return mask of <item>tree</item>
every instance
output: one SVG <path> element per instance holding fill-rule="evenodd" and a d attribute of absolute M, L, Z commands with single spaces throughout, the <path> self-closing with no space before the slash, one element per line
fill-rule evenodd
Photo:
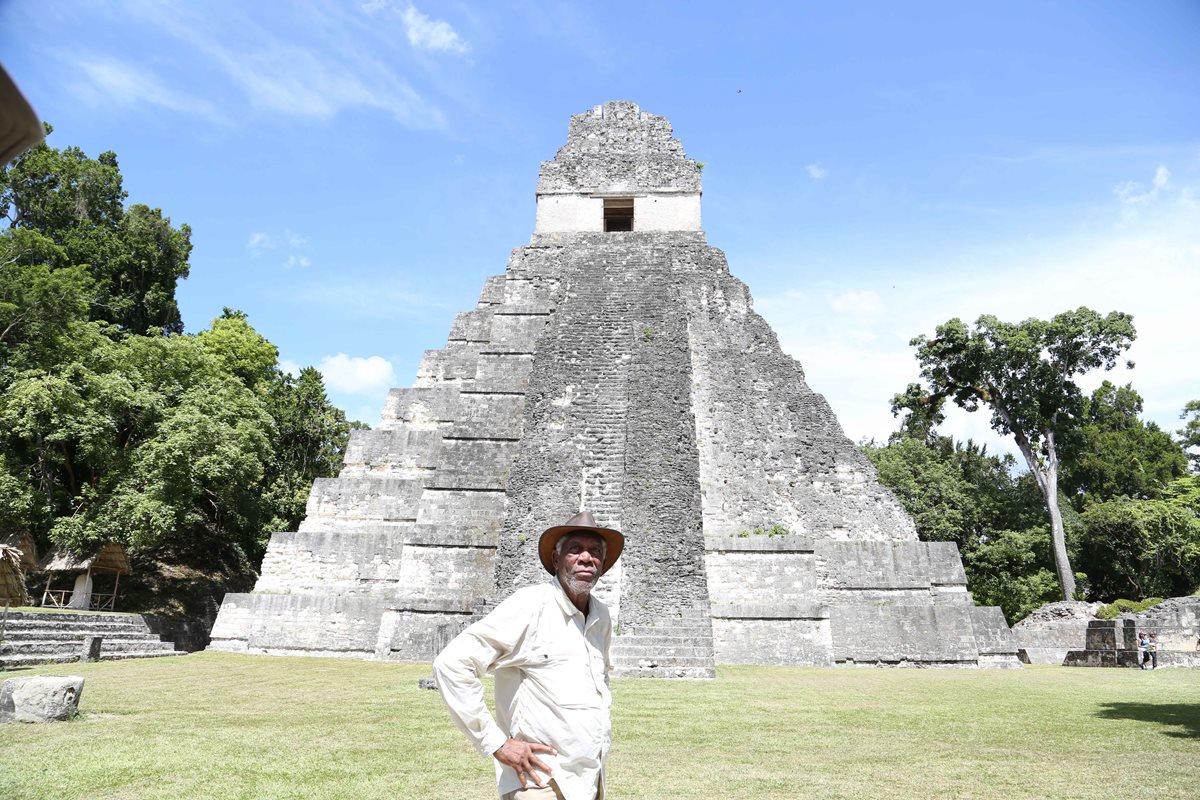
<path fill-rule="evenodd" d="M 1187 403 L 1179 418 L 1186 420 L 1185 426 L 1177 432 L 1182 439 L 1182 445 L 1188 453 L 1194 471 L 1200 471 L 1200 400 L 1194 400 Z"/>
<path fill-rule="evenodd" d="M 1200 584 L 1200 519 L 1186 508 L 1163 500 L 1138 500 L 1121 498 L 1094 505 L 1081 515 L 1084 528 L 1078 560 L 1090 577 L 1093 596 L 1106 601 L 1122 598 L 1167 597 L 1191 594 Z"/>
<path fill-rule="evenodd" d="M 1059 501 L 1059 439 L 1080 427 L 1084 397 L 1072 378 L 1096 368 L 1112 369 L 1136 336 L 1131 316 L 1116 311 L 1104 316 L 1086 308 L 1059 314 L 1049 321 L 1030 319 L 1016 324 L 1006 323 L 991 315 L 980 316 L 972 330 L 957 317 L 939 326 L 933 339 L 922 335 L 912 339 L 928 389 L 911 385 L 904 396 L 929 396 L 931 403 L 947 397 L 969 412 L 985 404 L 992 412 L 991 425 L 999 433 L 1013 436 L 1040 491 L 1050 519 L 1054 561 L 1064 599 L 1073 599 L 1076 580 L 1070 564 Z"/>
<path fill-rule="evenodd" d="M 1147 423 L 1138 418 L 1143 406 L 1141 396 L 1129 385 L 1118 387 L 1106 380 L 1085 403 L 1080 418 L 1081 426 L 1063 442 L 1059 450 L 1063 453 L 1061 488 L 1077 510 L 1082 511 L 1089 505 L 1123 496 L 1136 499 L 1160 499 L 1171 482 L 1187 472 L 1187 458 L 1181 445 L 1153 422 Z"/>
<path fill-rule="evenodd" d="M 174 228 L 161 211 L 142 204 L 124 207 L 126 197 L 116 155 L 109 150 L 93 160 L 74 146 L 59 151 L 42 142 L 22 155 L 6 168 L 0 168 L 0 213 L 9 223 L 3 237 L 27 236 L 15 263 L 24 265 L 43 264 L 51 269 L 71 265 L 87 267 L 95 283 L 90 305 L 92 319 L 111 322 L 133 333 L 142 334 L 153 328 L 166 332 L 181 332 L 183 327 L 175 297 L 176 283 L 188 275 L 191 246 L 189 225 Z M 34 249 L 29 233 L 37 234 L 44 240 Z"/>

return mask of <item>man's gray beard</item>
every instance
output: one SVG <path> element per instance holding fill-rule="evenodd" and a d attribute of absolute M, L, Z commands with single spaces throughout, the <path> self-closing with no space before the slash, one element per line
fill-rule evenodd
<path fill-rule="evenodd" d="M 590 594 L 598 582 L 600 576 L 598 574 L 590 581 L 577 579 L 570 575 L 564 570 L 559 570 L 558 577 L 562 584 L 570 593 L 578 595 L 585 594 Z"/>

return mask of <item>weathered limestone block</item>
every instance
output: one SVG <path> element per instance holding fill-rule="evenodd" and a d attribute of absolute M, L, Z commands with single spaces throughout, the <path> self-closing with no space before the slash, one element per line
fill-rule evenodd
<path fill-rule="evenodd" d="M 399 529 L 374 530 L 368 527 L 360 533 L 338 530 L 324 530 L 276 533 L 271 537 L 255 591 L 282 594 L 295 592 L 306 593 L 320 587 L 351 593 L 383 591 L 394 594 L 401 581 L 404 533 Z"/>
<path fill-rule="evenodd" d="M 966 577 L 953 542 L 881 542 L 840 542 L 826 541 L 816 543 L 817 556 L 823 561 L 822 586 L 828 589 L 929 589 L 935 585 L 966 585 Z"/>
<path fill-rule="evenodd" d="M 511 440 L 479 439 L 444 439 L 441 446 L 437 468 L 425 483 L 430 488 L 445 489 L 504 490 L 513 459 L 518 449 L 518 442 Z"/>
<path fill-rule="evenodd" d="M 37 723 L 68 720 L 76 715 L 84 684 L 84 678 L 79 676 L 31 676 L 6 679 L 0 686 L 0 723 L 11 722 Z"/>
<path fill-rule="evenodd" d="M 397 427 L 403 424 L 412 430 L 438 430 L 441 424 L 452 422 L 457 412 L 459 391 L 459 384 L 442 384 L 432 386 L 390 390 L 383 409 L 380 428 L 384 429 Z"/>
<path fill-rule="evenodd" d="M 477 358 L 476 369 L 472 382 L 472 390 L 479 392 L 508 393 L 524 393 L 528 387 L 529 376 L 533 363 L 533 356 L 527 353 L 504 353 L 491 351 L 486 353 L 480 353 Z"/>
<path fill-rule="evenodd" d="M 391 609 L 383 617 L 373 655 L 376 660 L 430 661 L 460 632 L 468 626 L 473 617 L 470 609 L 457 612 Z"/>
<path fill-rule="evenodd" d="M 769 665 L 833 666 L 832 635 L 829 618 L 803 619 L 719 618 L 714 610 L 713 633 L 715 657 L 718 663 L 739 663 Z"/>
<path fill-rule="evenodd" d="M 457 315 L 452 325 L 448 340 L 452 342 L 475 343 L 485 343 L 491 340 L 493 312 L 492 306 L 478 308 L 468 312 L 462 312 Z"/>
<path fill-rule="evenodd" d="M 458 384 L 469 383 L 474 380 L 481 345 L 472 343 L 451 342 L 442 350 L 431 350 L 426 352 L 419 367 L 415 386 L 419 388 L 430 387 L 445 383 Z"/>
<path fill-rule="evenodd" d="M 213 628 L 211 649 L 274 655 L 312 655 L 366 658 L 374 652 L 380 620 L 389 600 L 371 596 L 339 594 L 246 594 L 228 593 L 224 599 L 221 613 Z"/>
<path fill-rule="evenodd" d="M 401 566 L 399 598 L 419 598 L 429 601 L 465 602 L 471 606 L 483 603 L 492 593 L 495 562 L 495 549 L 487 547 L 467 547 L 421 546 L 408 544 Z"/>
<path fill-rule="evenodd" d="M 1069 651 L 1086 649 L 1087 629 L 1089 621 L 1095 619 L 1095 611 L 1100 605 L 1074 601 L 1060 601 L 1045 605 L 1013 626 L 1012 631 L 1017 645 L 1031 664 L 1048 664 L 1061 665 Z"/>
<path fill-rule="evenodd" d="M 467 490 L 437 489 L 427 487 L 422 495 L 417 520 L 417 525 L 435 527 L 453 534 L 474 534 L 495 536 L 505 509 L 506 499 L 504 490 Z"/>
<path fill-rule="evenodd" d="M 377 477 L 361 475 L 332 479 L 316 479 L 305 512 L 311 517 L 340 517 L 358 519 L 389 520 L 415 520 L 417 516 L 417 505 L 423 491 L 422 481 L 410 478 Z"/>
<path fill-rule="evenodd" d="M 446 436 L 457 439 L 474 438 L 519 440 L 521 434 L 524 404 L 524 394 L 469 393 L 463 392 L 460 397 L 459 416 Z"/>
<path fill-rule="evenodd" d="M 430 470 L 436 467 L 442 434 L 438 429 L 415 429 L 401 422 L 397 428 L 351 431 L 345 455 L 345 470 L 351 473 L 358 471 L 383 472 L 398 477 L 422 477 Z"/>
<path fill-rule="evenodd" d="M 538 311 L 528 312 L 523 309 L 496 310 L 493 320 L 491 335 L 489 339 L 489 345 L 507 345 L 518 348 L 518 352 L 530 353 L 534 352 L 537 337 L 546 326 L 550 314 Z"/>
<path fill-rule="evenodd" d="M 833 657 L 838 663 L 933 664 L 976 666 L 979 653 L 972 622 L 972 607 L 907 604 L 865 604 L 830 605 L 830 620 L 833 632 Z"/>

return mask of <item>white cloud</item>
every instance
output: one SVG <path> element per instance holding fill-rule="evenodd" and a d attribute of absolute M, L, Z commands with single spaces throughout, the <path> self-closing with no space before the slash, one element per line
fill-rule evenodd
<path fill-rule="evenodd" d="M 403 11 L 402 18 L 409 43 L 415 48 L 433 51 L 441 51 L 462 54 L 468 51 L 468 45 L 446 21 L 434 20 L 421 12 L 414 6 L 410 4 Z"/>
<path fill-rule="evenodd" d="M 282 372 L 293 377 L 298 377 L 302 367 L 295 361 L 288 359 L 280 359 L 279 363 L 279 367 Z"/>
<path fill-rule="evenodd" d="M 252 232 L 247 242 L 247 247 L 255 257 L 261 255 L 262 251 L 268 249 L 273 249 L 276 245 L 274 238 L 268 234 L 263 232 Z"/>
<path fill-rule="evenodd" d="M 822 180 L 829 174 L 827 169 L 823 167 L 818 163 L 813 163 L 806 165 L 805 169 L 810 177 L 815 180 Z"/>
<path fill-rule="evenodd" d="M 1158 165 L 1149 190 L 1145 190 L 1141 184 L 1135 181 L 1126 181 L 1119 184 L 1114 188 L 1114 193 L 1123 203 L 1133 205 L 1144 204 L 1152 202 L 1158 198 L 1160 191 L 1168 186 L 1171 173 L 1164 165 Z"/>
<path fill-rule="evenodd" d="M 283 268 L 306 267 L 312 265 L 309 257 L 296 251 L 302 250 L 308 244 L 308 240 L 303 236 L 289 229 L 285 228 L 281 234 L 273 234 L 263 231 L 252 232 L 248 238 L 246 246 L 253 258 L 259 258 L 265 251 L 280 249 L 290 251 L 282 264 Z"/>
<path fill-rule="evenodd" d="M 131 107 L 147 104 L 182 113 L 203 116 L 218 122 L 221 118 L 211 103 L 190 96 L 167 86 L 155 73 L 111 57 L 67 58 L 79 72 L 83 79 L 75 84 L 76 91 L 88 105 Z"/>
<path fill-rule="evenodd" d="M 396 377 L 392 363 L 380 356 L 352 357 L 340 352 L 335 355 L 324 357 L 317 366 L 329 388 L 345 394 L 379 396 L 394 386 Z"/>

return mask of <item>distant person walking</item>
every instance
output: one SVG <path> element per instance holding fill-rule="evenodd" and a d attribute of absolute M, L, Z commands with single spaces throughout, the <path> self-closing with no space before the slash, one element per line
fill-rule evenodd
<path fill-rule="evenodd" d="M 1157 669 L 1157 651 L 1158 645 L 1157 638 L 1157 634 L 1151 633 L 1149 636 L 1147 651 L 1152 664 L 1151 669 Z"/>
<path fill-rule="evenodd" d="M 1149 660 L 1149 640 L 1145 631 L 1139 631 L 1137 635 L 1138 637 L 1138 660 L 1139 668 L 1143 670 L 1147 669 L 1146 665 Z"/>

